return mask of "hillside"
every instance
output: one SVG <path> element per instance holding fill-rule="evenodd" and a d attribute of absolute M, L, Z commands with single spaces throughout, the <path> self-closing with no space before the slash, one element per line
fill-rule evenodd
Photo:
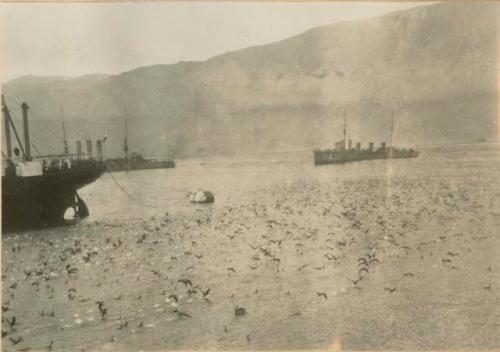
<path fill-rule="evenodd" d="M 131 149 L 149 156 L 166 156 L 173 152 L 177 156 L 229 154 L 329 146 L 340 137 L 344 115 L 348 117 L 350 138 L 366 142 L 387 140 L 391 113 L 395 114 L 396 123 L 395 144 L 406 145 L 471 141 L 479 138 L 496 139 L 497 95 L 497 5 L 493 3 L 471 4 L 454 4 L 448 3 L 410 9 L 363 21 L 347 22 L 316 28 L 279 42 L 226 53 L 203 62 L 182 62 L 175 64 L 143 67 L 116 75 L 91 75 L 73 78 L 57 77 L 21 77 L 3 85 L 11 109 L 20 117 L 20 113 L 12 100 L 24 100 L 31 106 L 32 134 L 36 134 L 35 142 L 42 153 L 61 146 L 60 110 L 63 103 L 71 149 L 76 139 L 101 138 L 106 130 L 110 130 L 106 153 L 110 155 L 120 154 L 124 132 L 123 116 L 128 116 Z"/>

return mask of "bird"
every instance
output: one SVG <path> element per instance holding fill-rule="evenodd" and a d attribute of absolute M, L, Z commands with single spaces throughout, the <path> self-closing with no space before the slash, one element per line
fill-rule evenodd
<path fill-rule="evenodd" d="M 193 285 L 191 281 L 187 279 L 181 279 L 177 280 L 177 281 L 182 283 L 187 286 L 189 285 L 189 286 L 193 287 Z"/>
<path fill-rule="evenodd" d="M 210 288 L 206 289 L 208 290 L 202 291 L 201 292 L 203 296 L 204 297 L 205 297 L 209 294 L 210 290 Z"/>
<path fill-rule="evenodd" d="M 396 288 L 389 288 L 385 287 L 384 290 L 389 291 L 387 292 L 392 293 L 396 291 Z"/>
<path fill-rule="evenodd" d="M 7 317 L 5 318 L 7 322 L 10 326 L 11 327 L 15 326 L 16 322 L 16 316 L 14 316 L 10 319 Z"/>
<path fill-rule="evenodd" d="M 316 292 L 318 296 L 322 296 L 326 299 L 328 299 L 327 294 L 324 292 Z"/>
<path fill-rule="evenodd" d="M 7 302 L 3 304 L 2 305 L 2 312 L 4 313 L 8 311 L 9 309 L 9 303 Z"/>
<path fill-rule="evenodd" d="M 246 312 L 245 308 L 237 306 L 236 306 L 234 311 L 236 316 L 241 316 L 246 314 Z"/>
<path fill-rule="evenodd" d="M 159 271 L 151 270 L 152 273 L 157 276 L 160 276 L 160 272 Z"/>
<path fill-rule="evenodd" d="M 70 275 L 75 273 L 79 270 L 76 268 L 72 268 L 70 264 L 68 264 L 67 263 L 66 268 L 68 275 Z"/>
<path fill-rule="evenodd" d="M 179 317 L 186 317 L 191 318 L 191 315 L 185 312 L 181 311 L 176 308 L 175 308 L 173 312 L 177 313 Z"/>
<path fill-rule="evenodd" d="M 101 318 L 103 319 L 107 313 L 107 308 L 104 307 L 104 302 L 102 301 L 98 301 L 94 302 L 98 305 L 99 312 L 100 310 Z"/>
<path fill-rule="evenodd" d="M 88 253 L 87 254 L 82 256 L 82 257 L 86 263 L 89 263 L 91 259 L 91 254 L 90 252 Z"/>
<path fill-rule="evenodd" d="M 358 258 L 358 265 L 364 265 L 368 266 L 368 262 L 365 258 L 361 257 L 362 258 Z"/>
<path fill-rule="evenodd" d="M 232 271 L 232 272 L 236 273 L 236 270 L 232 267 L 227 268 L 228 271 Z"/>
<path fill-rule="evenodd" d="M 137 243 L 142 243 L 146 238 L 146 234 L 142 234 L 138 240 L 137 239 Z"/>
<path fill-rule="evenodd" d="M 363 278 L 361 275 L 359 278 L 355 280 L 348 278 L 350 282 L 351 281 L 354 285 L 354 286 L 358 286 L 357 285 Z"/>
<path fill-rule="evenodd" d="M 414 276 L 413 273 L 407 272 L 409 273 L 404 273 L 403 276 L 408 277 L 413 277 Z"/>
<path fill-rule="evenodd" d="M 302 270 L 309 265 L 307 264 L 305 264 L 303 265 L 297 269 L 297 271 L 301 271 Z"/>
<path fill-rule="evenodd" d="M 120 325 L 118 329 L 118 330 L 122 330 L 122 329 L 127 327 L 128 325 L 128 321 L 123 322 L 125 323 L 120 323 Z"/>
<path fill-rule="evenodd" d="M 280 240 L 271 240 L 268 242 L 278 244 L 278 246 L 281 246 L 281 244 L 283 240 L 282 239 Z"/>
<path fill-rule="evenodd" d="M 360 268 L 358 271 L 358 273 L 361 277 L 361 273 L 363 272 L 366 272 L 368 274 L 369 272 L 367 268 L 365 267 Z"/>
<path fill-rule="evenodd" d="M 169 298 L 173 298 L 177 303 L 178 301 L 178 296 L 174 294 L 170 294 L 168 297 Z"/>
<path fill-rule="evenodd" d="M 20 335 L 17 339 L 12 337 L 9 337 L 9 339 L 12 343 L 13 345 L 17 345 L 19 343 L 23 341 L 22 335 L 21 337 Z"/>
<path fill-rule="evenodd" d="M 338 257 L 335 256 L 331 254 L 327 253 L 324 255 L 329 261 L 334 260 L 334 261 L 338 260 Z"/>
<path fill-rule="evenodd" d="M 447 254 L 449 256 L 456 257 L 454 256 L 459 256 L 459 253 L 454 253 L 450 251 L 448 251 Z"/>

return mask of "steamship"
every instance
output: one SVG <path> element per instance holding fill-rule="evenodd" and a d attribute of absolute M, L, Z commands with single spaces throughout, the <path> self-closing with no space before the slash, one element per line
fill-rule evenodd
<path fill-rule="evenodd" d="M 106 160 L 107 172 L 130 171 L 150 169 L 156 169 L 175 168 L 175 164 L 174 160 L 159 160 L 152 158 L 144 158 L 141 154 L 135 153 L 131 153 L 129 156 L 128 135 L 128 127 L 127 118 L 125 118 L 125 136 L 124 140 L 123 149 L 125 156 L 124 158 L 109 158 Z"/>
<path fill-rule="evenodd" d="M 351 139 L 346 146 L 347 119 L 345 117 L 344 120 L 343 139 L 335 143 L 335 149 L 318 150 L 314 150 L 314 166 L 329 164 L 341 164 L 349 162 L 358 161 L 382 159 L 390 159 L 413 158 L 418 157 L 419 152 L 413 149 L 400 149 L 392 147 L 392 139 L 394 127 L 394 116 L 392 116 L 390 132 L 391 145 L 387 147 L 385 142 L 382 142 L 380 147 L 376 149 L 374 147 L 374 143 L 370 142 L 367 149 L 362 149 L 359 141 L 353 148 Z"/>
<path fill-rule="evenodd" d="M 64 153 L 60 155 L 46 155 L 32 156 L 28 119 L 28 104 L 22 103 L 21 107 L 22 111 L 24 136 L 24 144 L 21 140 L 3 95 L 2 96 L 2 111 L 4 119 L 4 133 L 6 144 L 6 154 L 2 153 L 2 230 L 8 230 L 58 224 L 63 223 L 65 212 L 71 207 L 74 211 L 75 218 L 82 218 L 89 215 L 88 207 L 76 192 L 81 188 L 97 180 L 105 171 L 106 165 L 102 161 L 92 158 L 79 158 L 69 154 L 66 140 L 63 119 L 64 145 Z M 18 147 L 12 148 L 11 137 L 11 128 L 14 133 Z"/>
<path fill-rule="evenodd" d="M 106 160 L 107 170 L 108 172 L 129 171 L 151 169 L 156 169 L 175 168 L 175 162 L 172 160 L 160 160 L 149 158 L 145 158 L 141 155 L 136 153 L 132 153 L 129 158 L 128 154 L 125 158 L 111 158 Z"/>

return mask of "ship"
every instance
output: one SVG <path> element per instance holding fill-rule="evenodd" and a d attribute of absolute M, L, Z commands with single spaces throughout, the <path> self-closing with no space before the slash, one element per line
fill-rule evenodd
<path fill-rule="evenodd" d="M 107 172 L 129 171 L 149 169 L 154 169 L 175 168 L 175 162 L 172 160 L 159 160 L 152 158 L 145 158 L 141 155 L 136 153 L 132 153 L 131 155 L 124 158 L 109 158 L 106 160 Z"/>
<path fill-rule="evenodd" d="M 125 156 L 124 158 L 109 158 L 106 160 L 107 172 L 130 171 L 150 169 L 158 169 L 175 168 L 175 163 L 173 159 L 167 160 L 159 160 L 155 158 L 144 158 L 141 154 L 133 152 L 129 156 L 128 135 L 128 124 L 126 116 L 125 119 L 125 135 L 123 149 Z"/>
<path fill-rule="evenodd" d="M 24 135 L 24 143 L 20 138 L 8 107 L 2 94 L 2 110 L 4 121 L 4 133 L 6 144 L 6 155 L 2 150 L 2 230 L 7 231 L 15 229 L 55 225 L 64 223 L 64 216 L 68 209 L 73 209 L 74 219 L 84 218 L 90 214 L 88 208 L 77 192 L 81 188 L 97 180 L 106 170 L 106 165 L 101 161 L 91 158 L 82 159 L 74 155 L 69 154 L 64 132 L 64 152 L 59 155 L 32 155 L 31 150 L 32 146 L 36 149 L 30 139 L 28 119 L 28 104 L 24 102 L 21 104 Z M 18 147 L 12 148 L 11 137 L 11 128 L 15 135 Z"/>
<path fill-rule="evenodd" d="M 350 162 L 359 161 L 383 159 L 391 159 L 414 158 L 419 157 L 419 152 L 411 148 L 409 149 L 402 149 L 393 147 L 392 143 L 394 126 L 394 115 L 392 115 L 390 133 L 390 146 L 387 147 L 385 142 L 382 142 L 379 148 L 375 148 L 373 142 L 368 142 L 368 148 L 363 149 L 360 142 L 356 143 L 354 147 L 351 139 L 346 143 L 347 137 L 346 133 L 347 129 L 347 120 L 345 117 L 344 120 L 343 139 L 335 143 L 335 149 L 317 149 L 313 151 L 314 155 L 314 165 L 316 166 L 330 164 L 342 164 Z"/>

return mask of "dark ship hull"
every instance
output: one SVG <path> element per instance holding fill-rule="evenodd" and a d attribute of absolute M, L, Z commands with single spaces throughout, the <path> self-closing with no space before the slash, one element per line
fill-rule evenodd
<path fill-rule="evenodd" d="M 369 150 L 314 150 L 314 165 L 341 164 L 349 162 L 382 159 L 390 159 L 413 158 L 418 157 L 419 152 L 412 149 L 406 150 L 405 149 L 401 150 L 393 148 L 387 148 L 389 149 Z"/>
<path fill-rule="evenodd" d="M 64 212 L 70 207 L 85 207 L 85 213 L 87 211 L 83 202 L 78 196 L 76 191 L 99 178 L 105 171 L 105 164 L 97 163 L 93 166 L 87 166 L 83 168 L 74 168 L 30 177 L 2 176 L 2 229 L 10 229 L 25 228 L 55 224 L 63 221 Z"/>
<path fill-rule="evenodd" d="M 146 159 L 132 160 L 134 159 L 108 159 L 106 162 L 107 170 L 108 172 L 129 171 L 151 169 L 158 169 L 175 168 L 175 162 L 171 160 L 165 161 L 150 161 Z"/>

